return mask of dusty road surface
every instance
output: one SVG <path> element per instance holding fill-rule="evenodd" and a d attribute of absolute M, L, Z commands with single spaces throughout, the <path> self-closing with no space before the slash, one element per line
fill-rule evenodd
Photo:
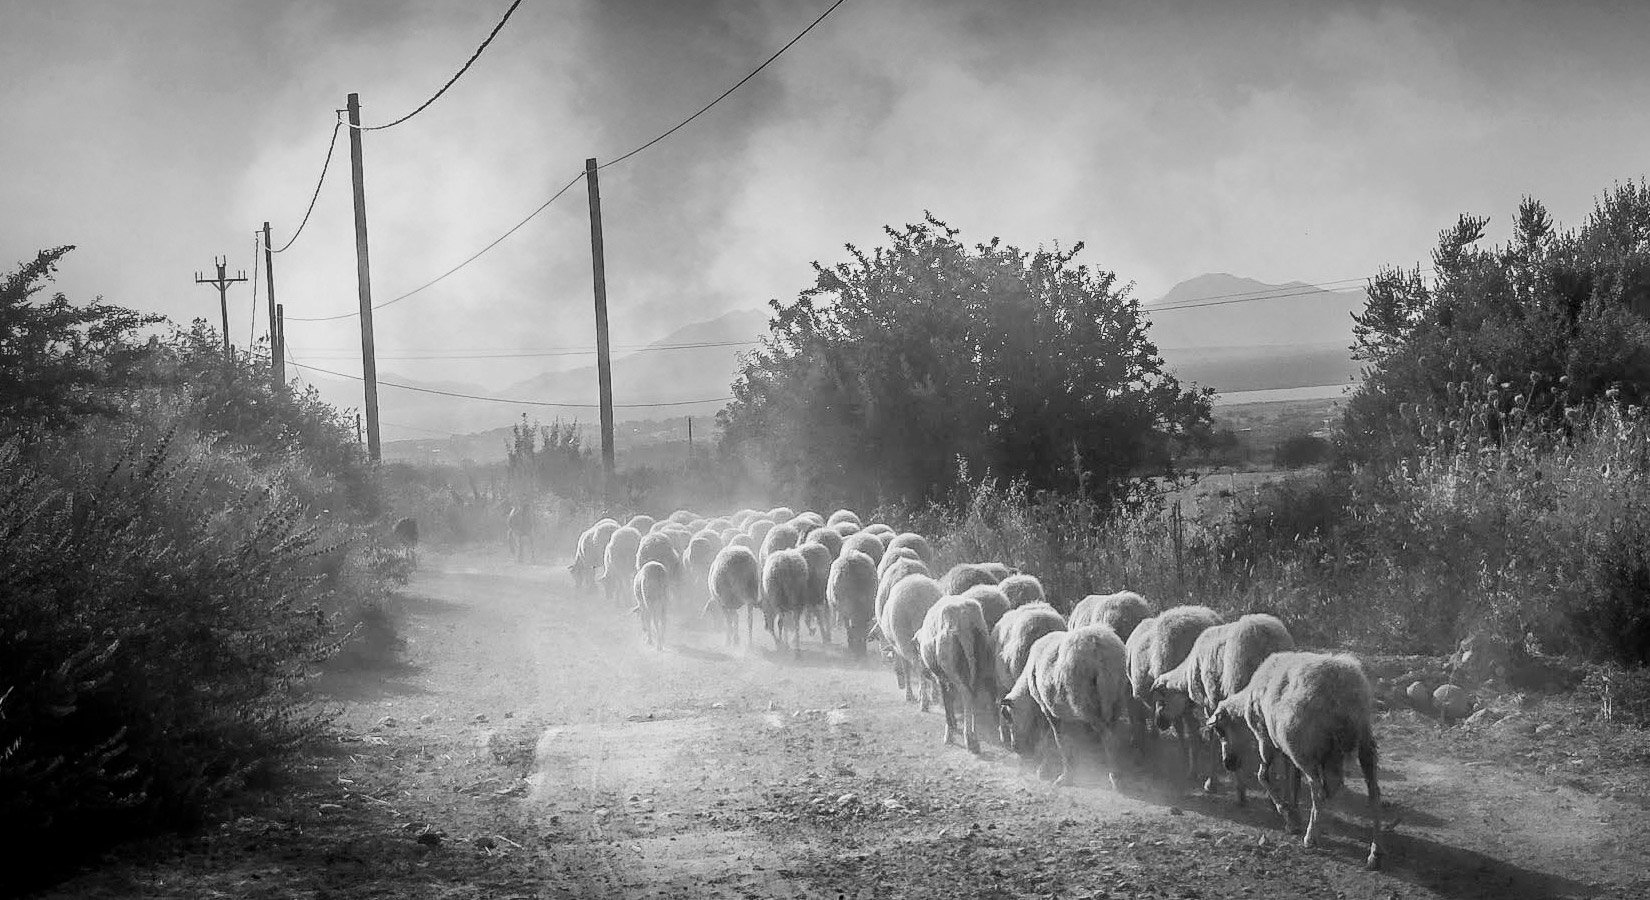
<path fill-rule="evenodd" d="M 1386 870 L 1365 872 L 1361 781 L 1336 800 L 1324 849 L 1303 850 L 1260 797 L 1240 810 L 1228 793 L 1207 796 L 1171 779 L 1128 770 L 1115 792 L 1101 778 L 1057 791 L 989 742 L 980 758 L 941 743 L 942 719 L 904 703 L 888 667 L 806 638 L 801 662 L 777 654 L 758 622 L 755 648 L 724 648 L 719 631 L 676 609 L 666 651 L 647 649 L 632 615 L 575 590 L 561 567 L 431 554 L 408 591 L 397 628 L 405 644 L 394 666 L 336 667 L 319 686 L 343 706 L 344 740 L 297 777 L 280 778 L 228 823 L 199 835 L 130 847 L 53 892 L 52 896 L 401 897 L 880 897 L 1445 898 L 1650 897 L 1646 807 L 1446 750 L 1425 726 L 1383 718 L 1383 789 L 1396 829 L 1386 836 Z"/>

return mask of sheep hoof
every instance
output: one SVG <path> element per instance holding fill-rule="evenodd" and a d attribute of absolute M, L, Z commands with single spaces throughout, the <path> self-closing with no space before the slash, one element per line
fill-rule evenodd
<path fill-rule="evenodd" d="M 1213 777 L 1209 777 L 1204 780 L 1202 787 L 1205 793 L 1211 794 L 1216 793 L 1220 790 L 1219 782 Z"/>
<path fill-rule="evenodd" d="M 1115 773 L 1108 773 L 1108 779 L 1111 789 L 1115 792 L 1120 792 L 1121 788 L 1119 786 L 1117 778 Z"/>
<path fill-rule="evenodd" d="M 1068 772 L 1063 772 L 1055 778 L 1053 782 L 1053 787 L 1057 788 L 1068 787 L 1073 783 Z"/>

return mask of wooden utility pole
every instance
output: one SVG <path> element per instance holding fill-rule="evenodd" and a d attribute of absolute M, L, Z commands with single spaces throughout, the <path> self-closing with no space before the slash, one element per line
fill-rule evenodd
<path fill-rule="evenodd" d="M 271 359 L 271 374 L 274 387 L 278 390 L 285 386 L 283 347 L 280 340 L 280 331 L 281 327 L 276 300 L 273 270 L 270 223 L 266 221 L 263 225 L 262 236 L 265 267 L 267 279 L 267 300 L 269 320 L 269 335 Z"/>
<path fill-rule="evenodd" d="M 358 94 L 350 93 L 347 97 L 347 112 L 349 126 L 358 281 L 359 313 L 362 348 L 362 374 L 365 390 L 366 434 L 369 458 L 374 464 L 381 461 L 379 418 L 368 249 L 368 235 L 364 193 L 363 163 Z"/>
<path fill-rule="evenodd" d="M 224 352 L 226 363 L 232 360 L 227 309 L 227 289 L 232 284 L 246 281 L 244 270 L 238 270 L 236 277 L 226 277 L 226 258 L 214 257 L 216 272 L 216 278 L 204 278 L 198 270 L 195 274 L 195 282 L 209 284 L 217 288 L 220 295 Z"/>
<path fill-rule="evenodd" d="M 598 360 L 597 359 L 604 482 L 604 493 L 610 501 L 615 481 L 614 431 L 608 315 L 606 293 L 604 253 L 597 160 L 589 157 L 585 165 L 590 213 Z"/>
<path fill-rule="evenodd" d="M 284 304 L 276 304 L 276 332 L 272 338 L 272 345 L 277 348 L 275 358 L 278 362 L 279 374 L 277 387 L 283 390 L 286 386 L 284 367 L 285 341 L 284 336 Z"/>
<path fill-rule="evenodd" d="M 687 433 L 688 459 L 691 463 L 693 456 L 693 429 L 692 416 L 687 416 Z"/>

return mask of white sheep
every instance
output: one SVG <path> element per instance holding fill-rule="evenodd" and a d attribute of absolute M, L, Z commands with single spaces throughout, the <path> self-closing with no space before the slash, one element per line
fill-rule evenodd
<path fill-rule="evenodd" d="M 1077 629 L 1047 633 L 1034 643 L 1020 677 L 999 705 L 1004 742 L 1026 759 L 1036 755 L 1039 718 L 1054 741 L 1061 760 L 1061 771 L 1054 783 L 1058 786 L 1071 783 L 1076 745 L 1091 734 L 1109 764 L 1108 781 L 1117 788 L 1115 753 L 1106 747 L 1126 705 L 1128 693 L 1126 648 L 1113 631 L 1105 625 L 1092 625 Z"/>
<path fill-rule="evenodd" d="M 916 635 L 921 628 L 928 611 L 943 596 L 938 584 L 933 578 L 913 574 L 896 584 L 879 612 L 878 626 L 893 656 L 897 684 L 904 690 L 906 701 L 913 701 L 912 679 L 920 680 L 920 702 L 922 711 L 927 712 L 931 703 L 932 683 L 924 677 Z"/>
<path fill-rule="evenodd" d="M 782 506 L 771 508 L 766 514 L 767 518 L 777 523 L 784 523 L 795 517 L 795 511 L 788 507 Z"/>
<path fill-rule="evenodd" d="M 931 567 L 935 564 L 935 557 L 933 548 L 928 539 L 916 533 L 907 532 L 894 535 L 886 544 L 885 553 L 891 553 L 901 548 L 908 548 L 914 551 L 923 562 Z"/>
<path fill-rule="evenodd" d="M 751 521 L 760 515 L 755 509 L 746 508 L 738 511 L 727 517 L 728 521 L 733 525 L 741 529 Z"/>
<path fill-rule="evenodd" d="M 830 618 L 827 606 L 827 595 L 830 570 L 835 558 L 828 548 L 819 543 L 805 542 L 797 548 L 807 562 L 809 572 L 807 600 L 803 615 L 809 620 L 811 630 L 818 629 L 824 644 L 831 644 Z"/>
<path fill-rule="evenodd" d="M 1259 748 L 1258 780 L 1292 832 L 1298 827 L 1298 812 L 1293 804 L 1284 805 L 1267 777 L 1273 759 L 1281 752 L 1299 771 L 1310 789 L 1312 808 L 1302 843 L 1309 848 L 1317 845 L 1321 808 L 1343 786 L 1345 757 L 1355 754 L 1364 776 L 1371 826 L 1367 868 L 1379 869 L 1382 853 L 1380 845 L 1380 793 L 1377 777 L 1378 749 L 1373 730 L 1373 692 L 1362 665 L 1354 656 L 1287 651 L 1268 656 L 1255 671 L 1247 687 L 1220 702 L 1207 728 L 1220 739 L 1223 761 L 1230 770 L 1242 763 L 1231 742 L 1231 735 L 1245 727 Z"/>
<path fill-rule="evenodd" d="M 697 513 L 683 509 L 678 509 L 668 516 L 669 521 L 685 526 L 695 520 L 700 518 Z"/>
<path fill-rule="evenodd" d="M 806 534 L 804 541 L 818 543 L 826 547 L 831 553 L 834 558 L 839 556 L 844 539 L 839 533 L 829 527 L 816 527 Z"/>
<path fill-rule="evenodd" d="M 876 619 L 880 622 L 883 610 L 894 587 L 905 578 L 916 575 L 931 576 L 930 570 L 918 559 L 902 559 L 881 570 L 879 575 L 874 608 Z"/>
<path fill-rule="evenodd" d="M 896 535 L 895 529 L 883 523 L 874 523 L 862 528 L 867 533 L 879 536 L 883 541 L 886 546 L 886 540 Z"/>
<path fill-rule="evenodd" d="M 797 528 L 788 524 L 779 524 L 768 530 L 761 543 L 758 557 L 765 559 L 775 551 L 795 548 L 801 543 L 801 536 Z"/>
<path fill-rule="evenodd" d="M 879 579 L 887 569 L 900 560 L 911 560 L 922 562 L 916 551 L 908 547 L 891 548 L 885 552 L 880 561 L 877 562 L 877 571 Z"/>
<path fill-rule="evenodd" d="M 748 534 L 739 533 L 732 536 L 727 539 L 727 546 L 741 546 L 752 551 L 753 554 L 757 553 L 758 547 L 757 539 Z"/>
<path fill-rule="evenodd" d="M 643 534 L 648 534 L 657 523 L 657 521 L 654 517 L 644 514 L 638 514 L 631 517 L 626 524 L 626 526 L 634 529 Z"/>
<path fill-rule="evenodd" d="M 997 623 L 1013 606 L 1007 595 L 998 585 L 982 584 L 968 588 L 961 596 L 973 599 L 981 605 L 988 627 L 994 628 Z"/>
<path fill-rule="evenodd" d="M 1156 679 L 1150 692 L 1158 729 L 1167 728 L 1194 708 L 1207 720 L 1219 703 L 1247 686 L 1254 672 L 1264 659 L 1275 653 L 1294 649 L 1294 642 L 1286 627 L 1274 615 L 1248 614 L 1233 622 L 1208 628 L 1198 635 L 1186 659 Z M 1246 803 L 1246 787 L 1240 771 L 1234 778 L 1236 797 L 1239 804 Z M 1240 739 L 1233 743 L 1242 756 L 1244 748 Z"/>
<path fill-rule="evenodd" d="M 638 530 L 627 525 L 613 531 L 604 553 L 603 570 L 597 577 L 602 584 L 609 601 L 617 604 L 624 596 L 624 592 L 631 584 L 637 570 L 636 557 L 643 537 Z"/>
<path fill-rule="evenodd" d="M 1074 607 L 1068 619 L 1077 627 L 1099 623 L 1109 625 L 1125 642 L 1129 640 L 1138 625 L 1153 614 L 1149 605 L 1139 594 L 1130 591 L 1123 591 L 1111 594 L 1087 596 Z"/>
<path fill-rule="evenodd" d="M 1220 617 L 1206 606 L 1177 606 L 1139 623 L 1127 643 L 1129 680 L 1132 696 L 1131 710 L 1137 748 L 1144 749 L 1147 734 L 1157 734 L 1150 724 L 1155 718 L 1151 702 L 1151 690 L 1160 675 L 1175 668 L 1188 656 L 1199 634 L 1207 628 L 1220 624 Z M 1195 722 L 1184 714 L 1172 723 L 1185 758 L 1187 773 L 1197 770 L 1195 755 L 1199 741 Z"/>
<path fill-rule="evenodd" d="M 878 587 L 875 565 L 868 555 L 856 551 L 838 558 L 832 563 L 827 584 L 827 600 L 833 613 L 844 628 L 849 649 L 854 656 L 864 657 L 867 634 L 875 620 L 875 599 Z"/>
<path fill-rule="evenodd" d="M 834 527 L 845 522 L 852 524 L 857 528 L 861 525 L 861 520 L 859 516 L 851 510 L 845 509 L 838 509 L 831 514 L 827 519 L 826 524 L 830 527 Z"/>
<path fill-rule="evenodd" d="M 851 521 L 842 521 L 829 526 L 845 538 L 860 531 L 861 527 L 857 522 Z"/>
<path fill-rule="evenodd" d="M 994 651 L 991 635 L 978 601 L 962 597 L 944 597 L 929 608 L 916 637 L 920 658 L 929 677 L 938 684 L 946 723 L 944 743 L 953 744 L 957 730 L 956 715 L 961 708 L 964 745 L 972 754 L 980 751 L 976 718 L 982 708 L 989 717 L 998 697 L 995 678 Z"/>
<path fill-rule="evenodd" d="M 638 569 L 633 579 L 633 593 L 636 605 L 634 611 L 640 613 L 646 642 L 658 649 L 663 649 L 670 589 L 670 576 L 663 563 L 651 559 Z"/>
<path fill-rule="evenodd" d="M 873 561 L 880 564 L 885 552 L 885 548 L 882 542 L 876 535 L 861 531 L 845 537 L 839 556 L 851 549 L 865 554 L 872 557 Z"/>
<path fill-rule="evenodd" d="M 583 532 L 580 536 L 572 563 L 568 567 L 577 588 L 586 589 L 594 587 L 595 577 L 602 567 L 606 547 L 612 535 L 620 526 L 614 519 L 604 518 Z"/>
<path fill-rule="evenodd" d="M 804 535 L 816 528 L 822 528 L 825 524 L 825 519 L 817 513 L 812 511 L 805 511 L 790 519 L 789 523 L 798 529 Z"/>
<path fill-rule="evenodd" d="M 948 595 L 960 595 L 973 586 L 980 584 L 998 584 L 1006 575 L 1006 566 L 1003 575 L 998 575 L 996 570 L 986 564 L 972 563 L 959 563 L 948 570 L 940 580 L 941 585 Z"/>
<path fill-rule="evenodd" d="M 682 557 L 684 583 L 687 587 L 686 601 L 692 604 L 708 599 L 709 579 L 713 564 L 725 545 L 722 539 L 713 531 L 707 529 L 695 534 Z"/>
<path fill-rule="evenodd" d="M 672 587 L 680 583 L 682 572 L 682 561 L 674 542 L 669 535 L 663 532 L 656 532 L 644 535 L 637 549 L 635 565 L 638 572 L 647 562 L 656 561 L 665 567 Z"/>
<path fill-rule="evenodd" d="M 786 633 L 791 634 L 794 653 L 800 659 L 800 635 L 801 617 L 808 604 L 809 574 L 808 562 L 801 552 L 793 548 L 776 550 L 763 561 L 762 574 L 762 603 L 765 625 L 774 637 L 777 649 L 783 650 L 786 645 Z"/>
<path fill-rule="evenodd" d="M 1068 630 L 1066 620 L 1048 603 L 1032 603 L 1009 610 L 997 623 L 993 631 L 997 660 L 997 685 L 1003 689 L 1012 687 L 1024 670 L 1032 645 L 1043 636 L 1052 632 Z"/>
<path fill-rule="evenodd" d="M 761 585 L 761 568 L 753 551 L 746 547 L 731 545 L 718 552 L 711 566 L 707 579 L 710 596 L 706 609 L 713 603 L 720 608 L 724 617 L 726 643 L 737 646 L 738 642 L 737 613 L 741 607 L 746 610 L 746 647 L 750 646 L 752 638 L 754 613 L 760 603 Z"/>
<path fill-rule="evenodd" d="M 1027 604 L 1047 601 L 1046 591 L 1039 579 L 1030 574 L 1016 573 L 1001 580 L 997 585 L 1005 595 L 1011 607 L 1016 608 Z"/>

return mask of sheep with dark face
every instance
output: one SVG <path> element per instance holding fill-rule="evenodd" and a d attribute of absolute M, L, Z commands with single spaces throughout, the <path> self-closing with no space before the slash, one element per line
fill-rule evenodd
<path fill-rule="evenodd" d="M 1154 711 L 1151 702 L 1151 690 L 1160 675 L 1175 668 L 1189 655 L 1198 635 L 1208 628 L 1220 624 L 1220 617 L 1205 606 L 1178 606 L 1139 623 L 1127 643 L 1130 687 L 1132 695 L 1131 718 L 1136 722 L 1135 733 L 1136 747 L 1143 749 L 1148 734 L 1156 735 Z M 1189 776 L 1197 771 L 1195 755 L 1201 742 L 1196 729 L 1198 724 L 1188 715 L 1183 715 L 1172 722 L 1186 760 L 1186 770 Z"/>
<path fill-rule="evenodd" d="M 1380 793 L 1377 777 L 1378 749 L 1373 730 L 1373 691 L 1360 661 L 1349 655 L 1286 651 L 1268 656 L 1255 671 L 1247 687 L 1218 703 L 1207 728 L 1220 741 L 1223 763 L 1231 770 L 1242 764 L 1231 738 L 1244 728 L 1259 748 L 1258 776 L 1262 786 L 1292 832 L 1298 827 L 1298 813 L 1293 804 L 1285 806 L 1267 778 L 1273 759 L 1281 754 L 1300 771 L 1310 790 L 1312 806 L 1302 843 L 1308 847 L 1317 846 L 1321 808 L 1344 784 L 1345 758 L 1355 754 L 1365 780 L 1371 826 L 1367 868 L 1379 869 L 1382 853 L 1380 845 Z"/>
<path fill-rule="evenodd" d="M 1195 709 L 1206 721 L 1222 701 L 1246 687 L 1260 664 L 1272 654 L 1294 649 L 1294 642 L 1286 627 L 1274 616 L 1263 614 L 1248 614 L 1233 622 L 1208 628 L 1199 634 L 1185 660 L 1155 680 L 1150 695 L 1158 729 L 1167 728 Z M 1243 773 L 1233 769 L 1237 802 L 1242 805 L 1247 799 Z M 1252 749 L 1240 734 L 1234 736 L 1233 749 L 1246 759 L 1253 758 Z"/>
<path fill-rule="evenodd" d="M 761 585 L 761 568 L 753 551 L 746 547 L 731 545 L 719 551 L 713 561 L 708 576 L 710 599 L 706 606 L 714 604 L 721 610 L 726 630 L 726 644 L 738 645 L 737 613 L 742 607 L 746 613 L 746 647 L 750 646 L 752 637 L 754 613 L 760 603 Z"/>
<path fill-rule="evenodd" d="M 662 562 L 651 560 L 638 569 L 633 579 L 633 595 L 636 603 L 635 610 L 640 614 L 646 642 L 658 649 L 663 649 L 670 589 L 670 576 Z"/>
<path fill-rule="evenodd" d="M 1067 630 L 1067 623 L 1057 610 L 1047 603 L 1034 603 L 1009 610 L 996 624 L 993 634 L 997 658 L 997 683 L 1000 688 L 1012 687 L 1019 678 L 1025 667 L 1033 644 L 1046 634 Z"/>
<path fill-rule="evenodd" d="M 787 632 L 791 635 L 791 646 L 796 657 L 801 658 L 800 637 L 801 618 L 808 604 L 810 574 L 808 562 L 801 551 L 794 549 L 780 549 L 773 552 L 763 560 L 762 577 L 762 604 L 766 626 L 775 639 L 776 649 L 785 650 Z"/>
<path fill-rule="evenodd" d="M 833 613 L 844 628 L 849 649 L 855 657 L 864 657 L 867 635 L 875 620 L 875 601 L 878 585 L 874 564 L 868 556 L 856 551 L 839 557 L 832 563 L 827 585 L 827 600 Z"/>
<path fill-rule="evenodd" d="M 397 544 L 402 547 L 409 561 L 416 565 L 416 553 L 419 535 L 417 520 L 411 517 L 403 517 L 395 522 L 392 528 L 392 537 Z"/>
<path fill-rule="evenodd" d="M 989 628 L 993 628 L 1012 607 L 1011 603 L 1006 593 L 997 585 L 981 584 L 968 588 L 962 596 L 973 599 L 981 605 L 982 612 Z"/>
<path fill-rule="evenodd" d="M 1109 764 L 1108 781 L 1116 788 L 1115 751 L 1109 746 L 1116 723 L 1123 714 L 1128 698 L 1127 656 L 1124 644 L 1108 626 L 1092 625 L 1080 629 L 1047 633 L 1033 644 L 1022 674 L 1000 704 L 1000 723 L 1005 744 L 1027 759 L 1036 755 L 1038 729 L 1053 739 L 1062 764 L 1055 785 L 1071 783 L 1075 753 L 1078 745 L 1092 738 Z"/>
<path fill-rule="evenodd" d="M 1127 643 L 1136 627 L 1153 614 L 1149 604 L 1138 594 L 1128 590 L 1106 595 L 1089 595 L 1076 605 L 1068 619 L 1079 627 L 1090 624 L 1107 624 Z"/>
<path fill-rule="evenodd" d="M 913 701 L 912 679 L 920 680 L 920 704 L 922 712 L 927 712 L 931 701 L 933 684 L 925 677 L 916 637 L 930 608 L 941 599 L 942 594 L 937 582 L 925 575 L 911 575 L 894 586 L 878 616 L 878 627 L 893 656 L 897 684 L 904 690 L 906 701 Z"/>
<path fill-rule="evenodd" d="M 916 638 L 920 658 L 929 678 L 938 685 L 946 723 L 944 743 L 953 743 L 957 733 L 957 713 L 961 713 L 964 744 L 971 753 L 979 753 L 980 747 L 977 731 L 977 714 L 983 709 L 988 716 L 997 698 L 992 640 L 978 603 L 970 598 L 944 597 L 929 608 Z"/>

